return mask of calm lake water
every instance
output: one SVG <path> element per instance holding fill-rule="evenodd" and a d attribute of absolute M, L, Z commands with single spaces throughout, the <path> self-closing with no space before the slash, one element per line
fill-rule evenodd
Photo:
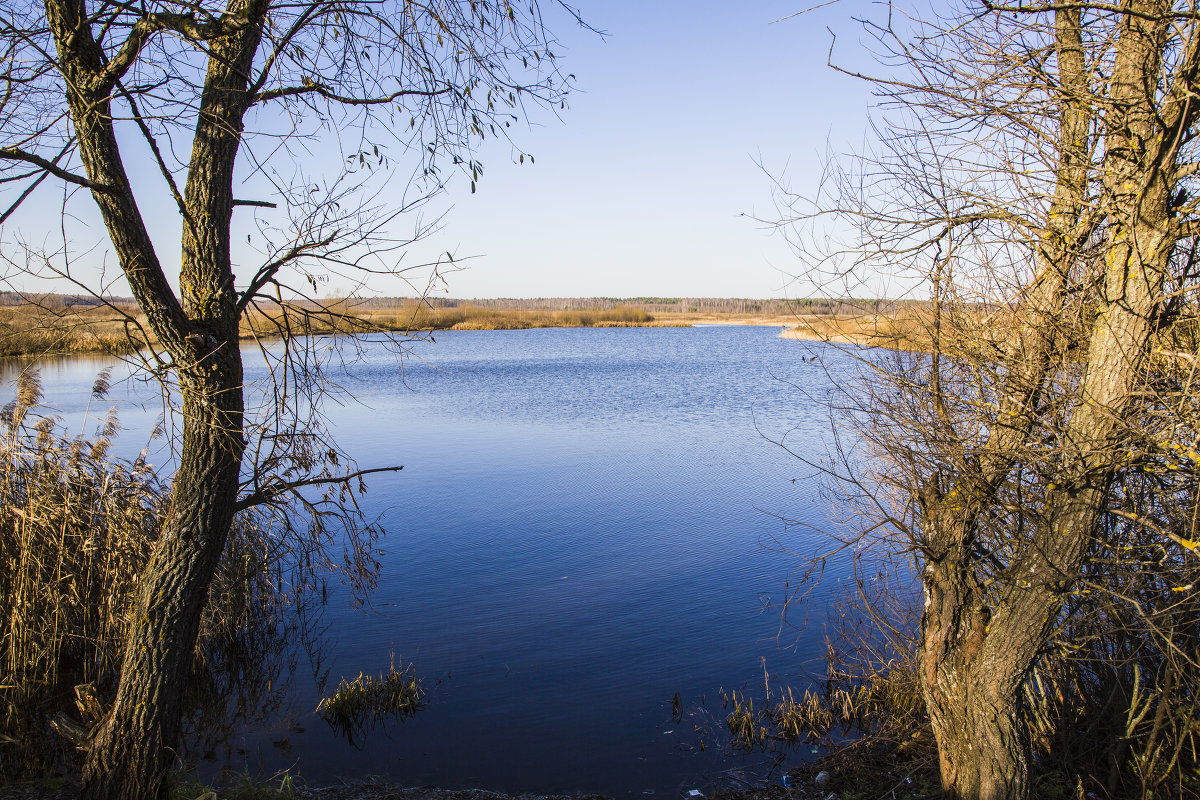
<path fill-rule="evenodd" d="M 359 401 L 331 408 L 332 425 L 343 446 L 365 467 L 403 463 L 403 472 L 370 478 L 367 510 L 386 526 L 382 577 L 371 609 L 354 609 L 334 590 L 322 613 L 324 663 L 332 679 L 387 669 L 390 652 L 413 664 L 429 690 L 428 705 L 415 719 L 382 727 L 351 745 L 312 713 L 320 696 L 307 662 L 302 659 L 267 718 L 248 722 L 208 755 L 220 765 L 259 776 L 289 768 L 314 785 L 370 772 L 406 783 L 533 792 L 599 792 L 618 797 L 675 798 L 688 789 L 709 790 L 745 778 L 769 778 L 766 755 L 728 756 L 718 689 L 744 688 L 761 697 L 764 658 L 773 685 L 808 686 L 808 670 L 819 673 L 822 633 L 817 621 L 800 631 L 781 627 L 778 604 L 802 558 L 821 546 L 817 534 L 782 517 L 821 528 L 830 511 L 810 470 L 767 438 L 784 438 L 794 450 L 820 455 L 829 441 L 829 419 L 817 401 L 831 392 L 826 373 L 846 357 L 831 349 L 778 338 L 777 328 L 704 327 L 440 333 L 399 368 L 393 355 L 371 345 L 340 381 Z M 78 431 L 92 381 L 103 360 L 72 359 L 43 365 L 47 396 Z M 124 383 L 112 395 L 124 398 L 122 447 L 136 453 L 159 410 L 147 387 Z M 831 566 L 822 591 L 836 585 L 840 565 Z M 684 718 L 673 721 L 671 700 L 678 692 Z M 805 748 L 787 754 L 788 764 L 810 756 Z M 818 619 L 825 603 L 818 597 L 809 615 Z M 247 350 L 250 380 L 259 357 Z"/>

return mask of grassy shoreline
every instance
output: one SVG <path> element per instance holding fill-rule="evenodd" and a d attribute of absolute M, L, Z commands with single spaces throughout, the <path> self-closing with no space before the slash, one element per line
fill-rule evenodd
<path fill-rule="evenodd" d="M 920 349 L 928 336 L 921 309 L 906 306 L 880 307 L 875 302 L 858 306 L 809 304 L 793 307 L 782 301 L 713 300 L 701 302 L 670 299 L 639 298 L 627 301 L 585 298 L 557 300 L 393 301 L 338 299 L 254 308 L 243 319 L 241 339 L 278 339 L 285 331 L 293 335 L 330 335 L 380 332 L 416 334 L 448 330 L 518 330 L 555 327 L 683 327 L 721 325 L 780 327 L 782 338 L 904 349 Z M 28 357 L 83 354 L 127 355 L 154 341 L 143 314 L 129 298 L 108 299 L 104 305 L 71 303 L 71 297 L 45 296 L 0 307 L 0 357 Z"/>
<path fill-rule="evenodd" d="M 747 325 L 785 328 L 798 322 L 795 315 L 777 313 L 701 311 L 657 311 L 652 314 L 641 306 L 622 304 L 607 308 L 494 308 L 465 303 L 449 307 L 413 303 L 379 307 L 337 301 L 322 305 L 307 304 L 289 307 L 286 329 L 297 335 L 328 335 L 383 332 L 415 334 L 448 330 L 519 330 L 556 327 L 690 327 L 698 325 Z M 153 339 L 140 309 L 128 303 L 114 303 L 108 306 L 74 306 L 42 301 L 0 307 L 0 357 L 31 357 L 94 354 L 120 355 L 132 353 Z M 242 325 L 242 340 L 278 338 L 285 329 L 281 308 L 252 311 Z"/>
<path fill-rule="evenodd" d="M 788 339 L 904 350 L 927 350 L 929 346 L 928 322 L 909 310 L 894 314 L 852 314 L 804 315 L 797 318 L 780 336 Z"/>

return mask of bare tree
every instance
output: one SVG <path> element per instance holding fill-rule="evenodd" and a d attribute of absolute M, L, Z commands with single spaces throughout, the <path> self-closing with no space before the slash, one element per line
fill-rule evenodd
<path fill-rule="evenodd" d="M 878 150 L 843 165 L 832 196 L 794 205 L 803 220 L 833 220 L 855 232 L 844 250 L 800 244 L 813 275 L 846 281 L 883 268 L 904 276 L 926 302 L 925 352 L 868 357 L 869 376 L 850 415 L 874 453 L 872 476 L 842 474 L 876 499 L 874 530 L 890 532 L 916 554 L 925 594 L 917 661 L 924 698 L 938 747 L 943 785 L 954 798 L 1024 798 L 1030 796 L 1031 706 L 1040 700 L 1031 679 L 1076 615 L 1097 608 L 1080 593 L 1120 591 L 1096 565 L 1121 556 L 1133 528 L 1181 551 L 1168 561 L 1190 558 L 1192 521 L 1177 501 L 1128 490 L 1169 450 L 1194 450 L 1190 422 L 1145 435 L 1145 416 L 1191 412 L 1159 351 L 1171 333 L 1195 320 L 1194 203 L 1189 199 L 1200 70 L 1200 32 L 1193 4 L 1128 0 L 1118 4 L 1071 3 L 967 6 L 940 19 L 891 18 L 868 27 L 893 73 L 873 80 L 883 100 Z M 1118 515 L 1134 528 L 1111 525 Z"/>
<path fill-rule="evenodd" d="M 301 496 L 304 487 L 353 487 L 362 470 L 336 471 L 337 453 L 304 426 L 320 386 L 308 369 L 312 351 L 296 340 L 286 341 L 261 408 L 247 410 L 238 327 L 245 324 L 277 334 L 305 333 L 313 316 L 343 321 L 339 311 L 313 302 L 322 270 L 332 270 L 361 283 L 399 268 L 388 223 L 411 203 L 363 193 L 355 175 L 416 159 L 422 195 L 437 189 L 446 160 L 479 177 L 471 146 L 486 136 L 503 136 L 528 107 L 560 107 L 567 92 L 538 6 L 498 0 L 394 0 L 286 2 L 279 0 L 49 0 L 5 3 L 0 16 L 0 179 L 6 199 L 5 220 L 43 183 L 57 182 L 89 199 L 101 217 L 121 272 L 147 321 L 145 332 L 131 315 L 125 318 L 134 336 L 151 347 L 146 364 L 178 388 L 182 421 L 168 514 L 138 588 L 115 699 L 87 740 L 82 793 L 93 798 L 150 798 L 159 792 L 180 733 L 180 689 L 188 677 L 200 613 L 236 511 Z M 166 203 L 177 210 L 182 228 L 178 268 L 157 249 L 144 211 L 148 203 Z M 254 270 L 235 263 L 234 215 L 245 206 L 255 207 L 265 260 Z M 27 249 L 28 269 L 48 270 L 85 289 L 88 281 L 69 261 L 66 237 L 56 254 Z M 311 175 L 311 153 L 336 141 L 348 163 L 333 176 Z M 128 170 L 133 157 L 151 160 L 160 178 L 158 195 L 135 187 Z M 235 196 L 243 181 L 270 194 L 267 199 Z"/>

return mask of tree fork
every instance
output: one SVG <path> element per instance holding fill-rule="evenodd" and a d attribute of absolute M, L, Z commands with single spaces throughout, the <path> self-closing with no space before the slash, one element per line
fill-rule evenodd
<path fill-rule="evenodd" d="M 160 794 L 177 748 L 182 715 L 182 689 L 186 684 L 208 590 L 225 545 L 235 511 L 243 451 L 243 373 L 238 337 L 238 312 L 230 254 L 229 225 L 233 204 L 233 169 L 241 138 L 243 116 L 252 102 L 247 82 L 268 4 L 262 0 L 231 0 L 229 12 L 252 22 L 212 41 L 185 195 L 180 304 L 167 287 L 120 164 L 107 107 L 79 99 L 73 106 L 81 141 L 89 174 L 113 174 L 126 191 L 115 200 L 97 196 L 124 269 L 162 339 L 174 357 L 183 395 L 184 424 L 179 466 L 173 480 L 170 506 L 136 596 L 115 702 L 91 736 L 82 774 L 82 794 L 85 799 L 147 800 Z M 66 19 L 60 49 L 86 62 L 88 30 Z"/>

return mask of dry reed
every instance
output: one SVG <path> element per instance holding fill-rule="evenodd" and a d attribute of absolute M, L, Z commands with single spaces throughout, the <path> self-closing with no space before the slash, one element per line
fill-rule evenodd
<path fill-rule="evenodd" d="M 434 307 L 423 301 L 411 301 L 395 307 L 379 307 L 343 299 L 251 306 L 241 319 L 240 334 L 245 339 L 443 330 L 506 330 L 551 327 L 618 327 L 659 325 L 643 307 L 624 305 L 606 309 L 548 310 L 484 308 L 470 304 Z M 61 297 L 49 296 L 28 302 L 0 308 L 0 357 L 95 352 L 113 354 L 130 353 L 156 340 L 145 324 L 145 316 L 134 306 L 67 306 Z"/>
<path fill-rule="evenodd" d="M 92 352 L 119 354 L 133 352 L 143 341 L 144 329 L 139 327 L 144 318 L 135 308 L 84 307 L 64 307 L 60 297 L 10 306 L 0 306 L 0 356 L 62 354 Z"/>
<path fill-rule="evenodd" d="M 537 310 L 484 308 L 466 303 L 451 307 L 433 307 L 423 302 L 410 302 L 398 308 L 388 309 L 374 309 L 360 312 L 361 318 L 383 329 L 409 331 L 444 330 L 511 330 L 550 327 L 590 327 L 639 326 L 653 323 L 654 317 L 642 308 L 631 306 L 619 306 L 609 309 L 569 310 Z"/>
<path fill-rule="evenodd" d="M 0 413 L 0 613 L 5 621 L 0 636 L 0 777 L 44 775 L 60 771 L 76 757 L 71 745 L 52 731 L 52 717 L 64 712 L 88 725 L 100 717 L 116 683 L 132 594 L 155 539 L 167 494 L 144 454 L 131 461 L 111 457 L 108 452 L 119 424 L 114 410 L 107 411 L 96 439 L 68 436 L 41 403 L 42 389 L 35 370 L 25 369 L 18 378 L 16 397 Z M 243 518 L 236 526 L 208 606 L 197 651 L 197 669 L 214 656 L 213 639 L 245 627 L 245 616 L 275 592 L 279 575 L 264 571 L 267 536 Z M 99 403 L 107 390 L 108 374 L 101 373 L 92 392 Z"/>

